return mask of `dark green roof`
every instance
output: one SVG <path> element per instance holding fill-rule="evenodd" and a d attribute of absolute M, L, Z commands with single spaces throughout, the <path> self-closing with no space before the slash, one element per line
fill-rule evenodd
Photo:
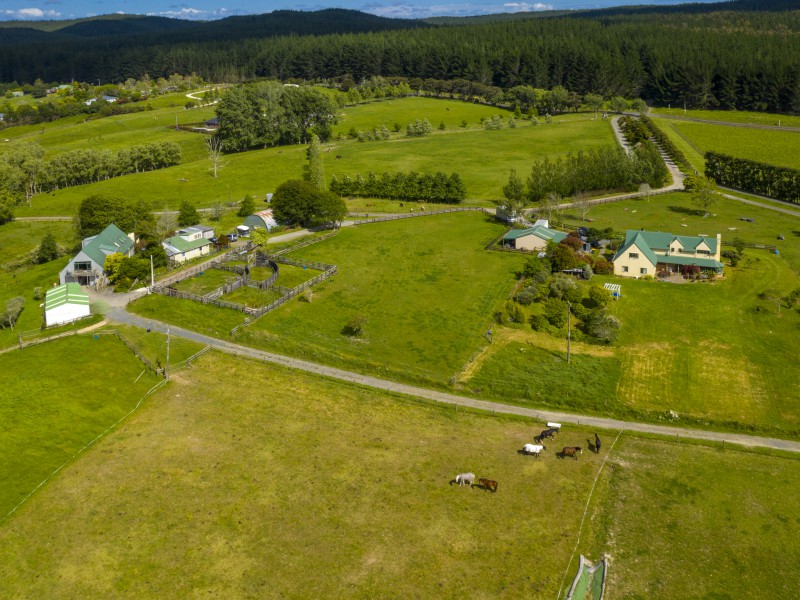
<path fill-rule="evenodd" d="M 181 253 L 186 252 L 212 244 L 209 239 L 203 238 L 192 240 L 187 240 L 179 235 L 165 239 L 163 243 L 170 246 Z"/>
<path fill-rule="evenodd" d="M 626 244 L 634 237 L 639 236 L 643 239 L 651 249 L 666 251 L 671 245 L 673 241 L 678 240 L 683 248 L 688 249 L 695 250 L 700 243 L 704 241 L 709 248 L 712 254 L 716 254 L 717 248 L 717 241 L 716 236 L 693 236 L 675 235 L 671 233 L 646 231 L 642 230 L 628 230 L 626 233 Z"/>
<path fill-rule="evenodd" d="M 106 256 L 115 253 L 119 253 L 126 254 L 130 250 L 134 243 L 129 237 L 114 224 L 112 223 L 99 234 L 90 240 L 81 250 L 96 263 L 102 267 L 104 265 Z"/>
<path fill-rule="evenodd" d="M 652 264 L 656 265 L 658 261 L 658 258 L 652 250 L 646 239 L 642 234 L 645 232 L 628 230 L 625 242 L 620 248 L 612 260 L 617 261 L 617 258 L 628 252 L 630 248 L 634 246 L 639 249 Z M 630 235 L 632 232 L 634 235 Z"/>
<path fill-rule="evenodd" d="M 668 256 L 658 255 L 657 258 L 657 262 L 663 264 L 686 265 L 696 265 L 699 267 L 720 269 L 724 267 L 723 263 L 711 258 L 704 258 L 687 256 L 673 255 Z"/>

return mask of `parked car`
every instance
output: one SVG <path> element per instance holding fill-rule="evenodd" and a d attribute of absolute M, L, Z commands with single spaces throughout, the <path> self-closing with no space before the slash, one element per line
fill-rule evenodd
<path fill-rule="evenodd" d="M 227 236 L 226 236 L 230 242 L 234 242 L 238 240 L 238 235 L 234 233 L 232 234 L 227 234 Z"/>
<path fill-rule="evenodd" d="M 213 237 L 209 239 L 212 244 L 217 244 L 218 242 L 218 238 L 216 237 Z"/>

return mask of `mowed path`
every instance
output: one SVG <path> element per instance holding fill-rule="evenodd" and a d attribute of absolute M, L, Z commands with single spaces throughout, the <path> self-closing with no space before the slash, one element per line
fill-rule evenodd
<path fill-rule="evenodd" d="M 219 351 L 236 356 L 242 356 L 384 391 L 397 393 L 451 405 L 460 406 L 491 412 L 517 415 L 547 422 L 551 421 L 595 427 L 601 429 L 622 430 L 718 442 L 727 442 L 749 447 L 761 447 L 800 453 L 800 442 L 772 438 L 657 425 L 646 423 L 622 421 L 615 419 L 534 409 L 480 400 L 400 383 L 243 346 L 128 313 L 122 308 L 116 308 L 109 313 L 109 318 L 116 322 L 166 333 L 169 328 L 170 334 L 207 345 Z"/>

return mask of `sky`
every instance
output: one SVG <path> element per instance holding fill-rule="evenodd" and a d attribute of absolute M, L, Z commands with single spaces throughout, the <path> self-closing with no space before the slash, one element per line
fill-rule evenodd
<path fill-rule="evenodd" d="M 707 2 L 716 0 L 550 0 L 527 2 L 515 0 L 466 0 L 462 1 L 412 0 L 331 0 L 325 3 L 293 3 L 282 0 L 188 0 L 181 2 L 163 0 L 0 0 L 0 20 L 58 20 L 79 18 L 111 13 L 144 14 L 194 20 L 212 20 L 234 15 L 259 14 L 282 9 L 307 10 L 317 10 L 330 7 L 353 9 L 381 16 L 403 18 L 420 18 L 438 16 L 465 16 L 509 12 L 599 8 L 635 4 L 666 5 L 678 4 L 688 1 Z"/>

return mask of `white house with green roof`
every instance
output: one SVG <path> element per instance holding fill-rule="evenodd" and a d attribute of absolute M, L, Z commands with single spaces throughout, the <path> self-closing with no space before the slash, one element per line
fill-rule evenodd
<path fill-rule="evenodd" d="M 78 319 L 90 316 L 90 307 L 88 294 L 82 291 L 79 283 L 66 283 L 47 290 L 45 297 L 45 322 L 47 327 L 72 322 Z"/>
<path fill-rule="evenodd" d="M 720 261 L 721 245 L 721 235 L 712 236 L 680 236 L 669 233 L 640 230 L 627 230 L 626 239 L 617 252 L 613 260 L 615 275 L 638 278 L 649 275 L 655 276 L 661 273 L 679 273 L 684 266 L 695 265 L 701 269 L 721 274 L 724 266 Z"/>
<path fill-rule="evenodd" d="M 559 244 L 568 234 L 550 228 L 547 220 L 541 220 L 537 220 L 533 227 L 522 229 L 511 229 L 502 239 L 502 245 L 520 250 L 533 251 L 541 251 L 545 250 L 548 242 L 552 241 Z"/>
<path fill-rule="evenodd" d="M 162 243 L 168 258 L 175 263 L 181 263 L 202 256 L 209 254 L 211 251 L 212 242 L 205 236 L 206 232 L 210 228 L 203 228 L 191 227 L 179 231 L 177 235 L 166 239 Z M 213 236 L 213 229 L 210 229 L 211 236 Z"/>
<path fill-rule="evenodd" d="M 111 224 L 98 235 L 86 238 L 82 242 L 81 250 L 60 273 L 59 279 L 61 284 L 70 283 L 77 283 L 81 285 L 96 285 L 105 282 L 104 266 L 106 257 L 111 254 L 118 253 L 128 256 L 132 256 L 134 249 L 134 233 L 126 234 L 115 225 Z"/>

